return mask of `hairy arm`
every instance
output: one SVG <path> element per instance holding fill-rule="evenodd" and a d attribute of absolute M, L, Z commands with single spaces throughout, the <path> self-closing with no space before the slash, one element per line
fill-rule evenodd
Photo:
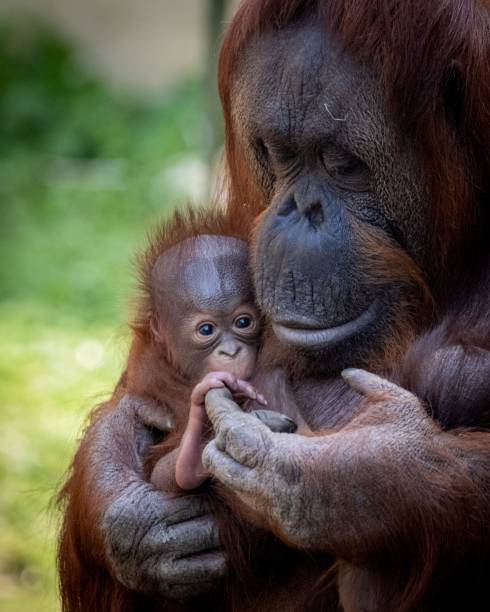
<path fill-rule="evenodd" d="M 175 597 L 187 597 L 210 589 L 225 572 L 225 561 L 220 549 L 217 526 L 209 514 L 204 498 L 196 494 L 175 499 L 157 490 L 144 480 L 144 456 L 154 442 L 152 431 L 142 420 L 148 407 L 142 399 L 125 397 L 118 403 L 104 405 L 96 412 L 75 456 L 70 477 L 61 494 L 61 500 L 66 507 L 60 543 L 59 558 L 61 581 L 65 610 L 108 609 L 97 599 L 122 590 L 148 592 Z"/>
<path fill-rule="evenodd" d="M 436 328 L 415 343 L 406 356 L 396 377 L 401 386 L 411 391 L 427 405 L 434 419 L 438 421 L 444 429 L 454 429 L 460 427 L 478 427 L 490 428 L 490 325 L 488 329 L 482 330 L 478 337 L 465 342 L 458 342 L 456 337 L 451 338 L 442 325 Z"/>

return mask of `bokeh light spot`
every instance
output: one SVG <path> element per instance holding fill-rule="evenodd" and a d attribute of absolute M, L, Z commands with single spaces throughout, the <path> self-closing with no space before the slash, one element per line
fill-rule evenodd
<path fill-rule="evenodd" d="M 100 342 L 94 339 L 87 339 L 78 344 L 75 350 L 75 359 L 78 365 L 87 370 L 94 371 L 98 369 L 103 365 L 105 352 L 104 348 Z"/>

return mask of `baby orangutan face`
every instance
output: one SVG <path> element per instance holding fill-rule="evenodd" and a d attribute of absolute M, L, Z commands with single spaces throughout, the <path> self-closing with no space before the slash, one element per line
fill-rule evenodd
<path fill-rule="evenodd" d="M 209 310 L 192 315 L 186 320 L 182 322 L 180 334 L 181 339 L 188 338 L 191 346 L 187 350 L 188 364 L 196 364 L 201 363 L 201 367 L 192 368 L 198 378 L 212 371 L 224 371 L 232 373 L 238 378 L 246 380 L 252 375 L 256 358 L 259 326 L 257 312 L 252 304 L 245 302 L 236 305 L 236 299 L 226 305 L 226 310 L 213 311 Z"/>
<path fill-rule="evenodd" d="M 248 269 L 248 252 L 246 244 L 235 238 L 205 235 L 185 240 L 162 254 L 157 261 L 152 272 L 152 289 L 157 316 L 153 323 L 153 328 L 156 338 L 166 343 L 173 361 L 190 380 L 196 382 L 212 371 L 225 371 L 245 380 L 251 377 L 254 368 L 258 347 L 260 329 L 258 312 L 254 305 L 252 285 Z"/>

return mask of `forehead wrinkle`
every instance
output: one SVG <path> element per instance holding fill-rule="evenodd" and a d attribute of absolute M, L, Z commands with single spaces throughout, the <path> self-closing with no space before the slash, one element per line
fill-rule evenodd
<path fill-rule="evenodd" d="M 164 252 L 157 260 L 152 271 L 151 280 L 151 291 L 159 311 L 166 315 L 172 311 L 181 315 L 188 314 L 191 307 L 194 312 L 205 310 L 216 312 L 217 308 L 227 304 L 231 299 L 252 295 L 251 280 L 248 270 L 248 252 L 246 243 L 237 239 L 221 236 L 199 236 L 194 239 L 189 239 Z"/>
<path fill-rule="evenodd" d="M 280 36 L 273 32 L 265 33 L 251 42 L 244 50 L 233 86 L 233 91 L 236 102 L 234 115 L 240 132 L 251 128 L 260 136 L 273 142 L 279 139 L 297 148 L 327 140 L 335 140 L 338 134 L 348 131 L 347 121 L 336 121 L 335 118 L 349 118 L 359 112 L 358 106 L 364 108 L 363 96 L 366 84 L 366 71 L 360 68 L 317 23 L 307 20 L 292 26 Z M 250 99 L 257 102 L 251 107 Z"/>
<path fill-rule="evenodd" d="M 186 269 L 198 262 L 204 264 L 222 256 L 230 257 L 234 256 L 246 260 L 248 256 L 248 248 L 245 242 L 235 238 L 225 236 L 201 235 L 184 240 L 163 252 L 156 260 L 151 273 L 151 282 L 152 286 L 164 285 L 169 281 L 173 281 L 178 277 L 184 275 Z"/>
<path fill-rule="evenodd" d="M 246 260 L 233 255 L 219 256 L 209 260 L 194 260 L 188 265 L 183 268 L 180 278 L 181 282 L 182 296 L 191 303 L 195 304 L 204 309 L 209 308 L 216 310 L 216 304 L 221 304 L 224 300 L 229 301 L 232 297 L 241 295 L 251 284 L 246 266 Z"/>
<path fill-rule="evenodd" d="M 311 78 L 312 73 L 317 74 L 322 64 L 323 52 L 323 42 L 318 36 L 313 43 L 310 38 L 305 39 L 301 30 L 298 36 L 290 32 L 287 52 L 279 45 L 275 44 L 274 38 L 264 44 L 266 48 L 265 56 L 271 59 L 259 72 L 259 89 L 263 91 L 263 84 L 266 83 L 265 91 L 270 103 L 265 106 L 267 121 L 272 130 L 279 133 L 292 145 L 299 139 L 304 128 L 305 119 L 309 108 L 317 99 L 318 89 L 315 79 Z"/>

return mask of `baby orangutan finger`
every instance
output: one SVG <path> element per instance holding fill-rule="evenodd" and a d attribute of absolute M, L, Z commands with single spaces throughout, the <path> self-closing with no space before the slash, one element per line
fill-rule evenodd
<path fill-rule="evenodd" d="M 192 392 L 191 397 L 191 403 L 200 405 L 204 403 L 205 397 L 208 391 L 214 388 L 221 388 L 226 385 L 218 378 L 208 374 L 202 381 L 195 386 Z"/>
<path fill-rule="evenodd" d="M 268 403 L 265 397 L 261 394 L 257 393 L 257 395 L 256 402 L 267 407 Z"/>
<path fill-rule="evenodd" d="M 254 401 L 260 405 L 265 406 L 269 405 L 267 401 L 263 395 L 257 393 L 257 394 L 256 398 L 252 398 L 248 395 L 247 395 L 240 393 L 234 393 L 233 396 L 234 400 L 239 401 L 245 400 L 250 400 Z"/>
<path fill-rule="evenodd" d="M 246 381 L 241 379 L 237 379 L 236 383 L 236 387 L 233 394 L 235 397 L 239 397 L 245 399 L 257 400 L 257 393 L 255 389 L 251 384 Z"/>

